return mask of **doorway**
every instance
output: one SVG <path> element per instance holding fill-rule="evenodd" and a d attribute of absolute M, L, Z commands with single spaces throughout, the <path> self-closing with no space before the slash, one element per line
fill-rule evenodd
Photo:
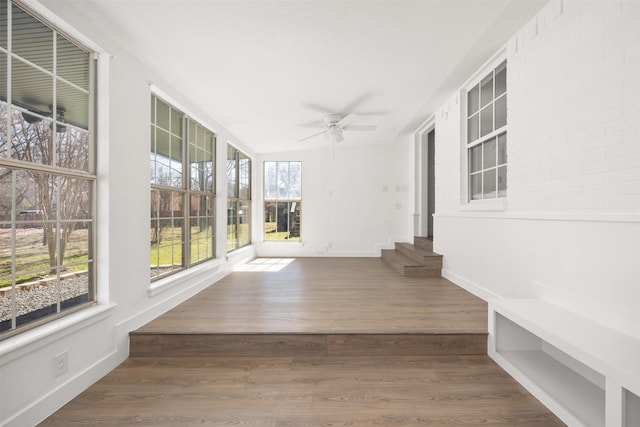
<path fill-rule="evenodd" d="M 427 183 L 424 183 L 423 188 L 425 188 L 427 193 L 425 198 L 427 202 L 426 210 L 427 222 L 427 237 L 433 238 L 433 216 L 435 212 L 435 128 L 427 132 L 427 142 L 426 140 L 427 156 L 426 165 L 427 173 L 422 175 L 426 178 Z"/>
<path fill-rule="evenodd" d="M 416 210 L 414 218 L 414 235 L 416 236 L 433 238 L 434 232 L 434 222 L 433 217 L 435 210 L 435 130 L 433 117 L 417 130 L 415 137 L 415 168 L 415 190 Z"/>

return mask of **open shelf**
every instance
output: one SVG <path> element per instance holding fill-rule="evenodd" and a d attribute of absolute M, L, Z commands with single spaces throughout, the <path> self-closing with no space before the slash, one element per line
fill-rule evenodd
<path fill-rule="evenodd" d="M 539 299 L 497 299 L 489 301 L 489 337 L 488 354 L 501 366 L 569 426 L 600 427 L 640 427 L 640 397 L 638 393 L 640 381 L 640 340 Z"/>

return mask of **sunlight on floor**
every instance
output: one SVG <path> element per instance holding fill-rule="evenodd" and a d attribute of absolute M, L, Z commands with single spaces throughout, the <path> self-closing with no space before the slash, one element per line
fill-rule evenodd
<path fill-rule="evenodd" d="M 252 272 L 277 272 L 282 270 L 289 264 L 295 260 L 295 258 L 258 258 L 246 264 L 238 265 L 233 267 L 233 271 Z"/>

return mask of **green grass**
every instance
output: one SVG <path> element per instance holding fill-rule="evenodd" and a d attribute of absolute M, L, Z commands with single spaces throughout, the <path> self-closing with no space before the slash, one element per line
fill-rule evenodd
<path fill-rule="evenodd" d="M 151 245 L 150 252 L 150 264 L 152 267 L 161 266 L 182 265 L 182 232 L 181 228 L 177 227 L 164 230 L 160 246 L 156 243 Z M 192 263 L 207 258 L 212 254 L 212 247 L 211 238 L 207 236 L 207 230 L 198 231 L 197 227 L 193 227 L 191 235 L 191 247 Z M 198 256 L 198 259 L 192 258 Z"/>
<path fill-rule="evenodd" d="M 43 230 L 38 228 L 16 230 L 19 235 L 16 244 L 16 284 L 19 284 L 55 276 L 50 274 L 49 259 L 47 246 L 42 244 L 43 238 Z M 86 270 L 88 257 L 88 230 L 84 229 L 73 230 L 69 238 L 65 252 L 64 263 L 66 272 Z M 11 261 L 9 252 L 11 235 L 11 229 L 1 229 L 0 234 L 0 239 L 3 249 L 8 252 L 2 254 L 3 261 L 0 265 L 0 276 L 7 276 L 11 274 Z M 0 279 L 0 288 L 11 286 L 11 278 Z M 65 265 L 78 263 L 82 264 L 70 266 Z M 28 274 L 25 272 L 34 272 Z"/>
<path fill-rule="evenodd" d="M 270 241 L 299 241 L 301 237 L 289 237 L 289 232 L 279 232 L 275 231 L 276 229 L 276 222 L 265 222 L 265 240 Z"/>

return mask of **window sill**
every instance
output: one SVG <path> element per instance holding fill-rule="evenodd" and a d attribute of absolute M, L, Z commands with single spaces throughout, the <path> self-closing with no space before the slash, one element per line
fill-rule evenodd
<path fill-rule="evenodd" d="M 208 274 L 218 272 L 226 261 L 219 259 L 214 259 L 209 262 L 204 263 L 179 272 L 163 278 L 153 282 L 152 281 L 148 291 L 149 296 L 152 297 L 173 288 L 174 287 L 186 283 L 184 282 L 202 274 Z"/>
<path fill-rule="evenodd" d="M 3 365 L 13 360 L 22 357 L 38 348 L 59 340 L 66 336 L 73 334 L 93 324 L 103 320 L 110 316 L 111 313 L 118 304 L 98 304 L 93 306 L 50 322 L 43 325 L 19 334 L 0 342 L 0 357 Z"/>
<path fill-rule="evenodd" d="M 467 212 L 479 211 L 480 212 L 501 212 L 506 210 L 507 206 L 507 202 L 506 198 L 496 198 L 498 199 L 474 200 L 460 206 L 460 211 Z"/>

